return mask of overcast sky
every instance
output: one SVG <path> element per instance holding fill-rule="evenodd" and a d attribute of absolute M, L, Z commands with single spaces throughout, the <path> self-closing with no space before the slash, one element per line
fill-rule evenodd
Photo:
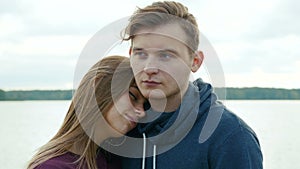
<path fill-rule="evenodd" d="M 147 0 L 109 0 L 105 2 L 98 0 L 93 1 L 89 0 L 82 1 L 70 0 L 1 0 L 0 5 L 0 88 L 5 90 L 30 89 L 72 89 L 75 68 L 81 52 L 87 43 L 99 30 L 115 21 L 130 15 L 138 5 L 142 7 L 152 2 Z M 221 64 L 225 79 L 225 87 L 251 87 L 300 88 L 300 19 L 300 1 L 294 0 L 254 0 L 250 1 L 230 0 L 181 0 L 197 18 L 201 33 L 210 43 L 216 53 Z M 194 74 L 194 78 L 201 76 L 209 82 L 211 74 L 205 68 L 213 65 L 204 64 L 197 74 Z"/>

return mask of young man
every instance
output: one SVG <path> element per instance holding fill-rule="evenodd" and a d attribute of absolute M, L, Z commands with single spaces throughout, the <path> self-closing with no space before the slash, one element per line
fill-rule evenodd
<path fill-rule="evenodd" d="M 187 8 L 180 3 L 167 1 L 168 2 L 155 2 L 151 5 L 137 10 L 130 19 L 127 27 L 125 40 L 131 40 L 130 57 L 131 65 L 135 75 L 136 82 L 143 95 L 148 99 L 151 106 L 147 112 L 147 117 L 138 125 L 136 129 L 129 133 L 130 138 L 136 138 L 132 143 L 124 144 L 123 152 L 124 157 L 122 161 L 124 169 L 142 168 L 175 169 L 258 169 L 262 168 L 262 155 L 258 139 L 250 127 L 238 117 L 223 106 L 217 99 L 210 84 L 204 83 L 200 78 L 193 82 L 189 82 L 190 73 L 198 70 L 204 58 L 202 52 L 198 51 L 199 39 L 199 30 L 194 16 L 188 12 Z"/>

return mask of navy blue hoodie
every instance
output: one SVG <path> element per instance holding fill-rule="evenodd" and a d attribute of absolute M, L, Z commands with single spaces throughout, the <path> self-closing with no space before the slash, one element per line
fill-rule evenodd
<path fill-rule="evenodd" d="M 194 83 L 190 83 L 180 106 L 175 112 L 161 113 L 153 111 L 151 108 L 147 111 L 147 117 L 142 120 L 149 123 L 140 123 L 135 129 L 128 134 L 131 138 L 138 138 L 136 139 L 130 139 L 129 143 L 117 148 L 119 150 L 123 152 L 122 165 L 123 169 L 181 169 L 262 169 L 262 155 L 257 137 L 253 130 L 247 124 L 218 101 L 210 84 L 204 83 L 201 79 L 197 79 Z"/>

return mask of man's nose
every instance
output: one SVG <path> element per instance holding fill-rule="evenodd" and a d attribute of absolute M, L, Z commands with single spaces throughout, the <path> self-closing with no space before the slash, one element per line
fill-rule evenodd
<path fill-rule="evenodd" d="M 145 73 L 150 74 L 154 74 L 158 73 L 158 68 L 156 67 L 146 67 L 143 69 Z"/>
<path fill-rule="evenodd" d="M 150 56 L 146 63 L 144 67 L 143 71 L 148 74 L 153 74 L 158 73 L 159 70 L 157 61 L 155 57 L 156 56 L 152 56 L 151 58 Z"/>

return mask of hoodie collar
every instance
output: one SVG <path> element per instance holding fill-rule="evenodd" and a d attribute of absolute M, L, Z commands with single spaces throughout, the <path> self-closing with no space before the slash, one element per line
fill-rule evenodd
<path fill-rule="evenodd" d="M 198 115 L 198 111 L 200 103 L 200 96 L 199 91 L 199 87 L 190 82 L 188 89 L 183 98 L 183 100 L 180 106 L 177 110 L 173 112 L 163 113 L 156 112 L 150 108 L 147 112 L 147 117 L 153 119 L 153 116 L 158 116 L 155 120 L 149 123 L 143 124 L 138 125 L 138 129 L 139 133 L 146 133 L 147 138 L 154 144 L 159 145 L 170 145 L 170 143 L 175 144 L 182 140 L 186 135 L 192 127 L 196 120 Z"/>

